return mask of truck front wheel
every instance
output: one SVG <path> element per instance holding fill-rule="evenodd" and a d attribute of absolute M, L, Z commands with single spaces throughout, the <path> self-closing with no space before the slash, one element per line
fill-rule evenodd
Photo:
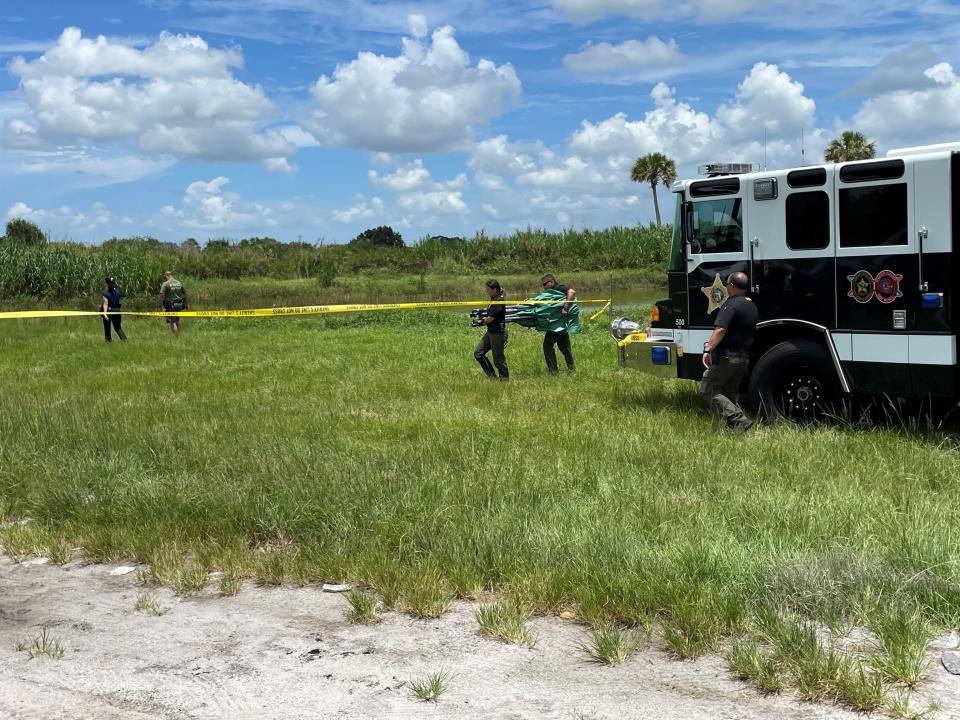
<path fill-rule="evenodd" d="M 793 340 L 777 344 L 763 354 L 754 367 L 749 384 L 750 401 L 756 408 L 760 418 L 766 420 L 782 419 L 795 424 L 804 424 L 821 421 L 840 414 L 842 393 L 833 363 L 826 349 L 820 344 L 807 340 Z"/>

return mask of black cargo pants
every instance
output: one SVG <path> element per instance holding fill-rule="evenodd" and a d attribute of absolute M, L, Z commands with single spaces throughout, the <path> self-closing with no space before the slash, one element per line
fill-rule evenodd
<path fill-rule="evenodd" d="M 737 403 L 740 386 L 747 373 L 749 365 L 749 356 L 745 355 L 726 355 L 713 358 L 711 365 L 705 372 L 699 387 L 699 394 L 707 400 L 712 411 L 724 420 L 728 427 L 736 428 L 742 426 L 746 417 Z"/>
<path fill-rule="evenodd" d="M 507 380 L 509 376 L 508 367 L 505 358 L 505 348 L 508 338 L 507 333 L 492 333 L 487 331 L 474 350 L 474 356 L 488 377 L 495 378 L 498 372 L 501 380 Z M 492 364 L 486 355 L 492 351 L 493 360 Z"/>
<path fill-rule="evenodd" d="M 565 332 L 546 332 L 543 343 L 543 352 L 548 371 L 552 374 L 558 373 L 558 365 L 554 346 L 558 347 L 566 362 L 567 368 L 571 372 L 575 370 L 575 363 L 569 334 Z"/>

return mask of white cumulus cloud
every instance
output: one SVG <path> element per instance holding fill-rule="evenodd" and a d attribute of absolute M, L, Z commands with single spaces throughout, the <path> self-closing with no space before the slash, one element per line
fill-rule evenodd
<path fill-rule="evenodd" d="M 804 94 L 804 87 L 774 65 L 758 62 L 735 90 L 732 98 L 710 113 L 697 108 L 692 102 L 678 100 L 675 90 L 661 82 L 650 92 L 654 107 L 635 119 L 621 112 L 598 122 L 584 121 L 563 148 L 549 149 L 538 143 L 514 143 L 502 135 L 478 143 L 468 164 L 482 193 L 481 206 L 489 217 L 494 217 L 484 205 L 496 211 L 498 219 L 517 225 L 546 225 L 567 224 L 608 225 L 615 222 L 636 222 L 653 214 L 649 187 L 630 181 L 630 168 L 638 156 L 653 152 L 663 152 L 676 160 L 680 176 L 694 175 L 697 164 L 715 160 L 762 162 L 766 132 L 768 163 L 788 165 L 800 162 L 800 130 L 806 132 L 807 148 L 813 153 L 825 134 L 815 126 L 815 103 Z"/>
<path fill-rule="evenodd" d="M 347 224 L 362 219 L 369 219 L 378 217 L 384 213 L 384 206 L 383 202 L 379 197 L 375 196 L 368 201 L 364 195 L 359 195 L 354 198 L 354 205 L 344 210 L 333 211 L 333 217 L 335 221 Z"/>
<path fill-rule="evenodd" d="M 33 222 L 55 239 L 64 238 L 72 238 L 74 233 L 83 234 L 100 230 L 115 222 L 129 223 L 129 218 L 116 218 L 104 204 L 99 202 L 94 203 L 88 211 L 84 212 L 67 205 L 63 205 L 55 208 L 46 208 L 34 209 L 24 201 L 17 201 L 7 208 L 6 220 L 21 218 Z"/>
<path fill-rule="evenodd" d="M 71 26 L 63 31 L 55 46 L 32 62 L 19 57 L 10 62 L 10 71 L 18 80 L 31 115 L 7 126 L 7 134 L 14 146 L 58 145 L 81 141 L 115 142 L 134 141 L 145 153 L 201 160 L 258 160 L 287 157 L 296 149 L 278 130 L 259 130 L 257 124 L 270 118 L 274 109 L 260 87 L 248 85 L 236 79 L 229 68 L 242 66 L 240 51 L 211 49 L 201 37 L 163 33 L 153 45 L 140 49 L 100 36 L 94 39 L 84 38 L 80 29 Z"/>
<path fill-rule="evenodd" d="M 498 66 L 483 58 L 474 64 L 457 42 L 452 27 L 444 26 L 434 31 L 428 43 L 417 36 L 404 39 L 400 56 L 386 56 L 363 51 L 351 62 L 337 66 L 332 77 L 321 76 L 311 89 L 317 106 L 305 126 L 321 144 L 388 152 L 429 152 L 465 148 L 471 139 L 474 127 L 486 123 L 498 115 L 520 95 L 521 84 L 511 64 Z M 427 28 L 415 18 L 411 23 L 417 33 Z"/>
<path fill-rule="evenodd" d="M 404 209 L 413 212 L 432 215 L 454 215 L 463 213 L 468 209 L 460 191 L 433 191 L 427 192 L 419 191 L 414 193 L 409 193 L 398 198 L 397 204 Z"/>
<path fill-rule="evenodd" d="M 368 177 L 374 185 L 386 188 L 394 192 L 403 192 L 415 189 L 430 181 L 430 174 L 420 158 L 408 164 L 397 168 L 393 173 L 381 176 L 376 170 L 369 170 Z"/>
<path fill-rule="evenodd" d="M 277 174 L 292 175 L 296 173 L 298 169 L 296 165 L 290 163 L 286 157 L 279 158 L 268 158 L 263 161 L 263 166 L 268 172 Z"/>
<path fill-rule="evenodd" d="M 245 203 L 237 193 L 224 191 L 224 187 L 230 182 L 227 177 L 219 176 L 209 181 L 195 181 L 187 187 L 179 207 L 168 205 L 162 209 L 161 214 L 165 219 L 174 221 L 182 227 L 196 230 L 217 231 L 233 230 L 253 226 L 275 227 L 278 223 L 273 216 L 273 209 L 256 203 Z"/>
<path fill-rule="evenodd" d="M 852 126 L 874 138 L 884 138 L 888 147 L 894 145 L 927 144 L 956 140 L 960 134 L 960 78 L 949 63 L 943 62 L 928 68 L 922 74 L 930 85 L 925 89 L 893 91 L 866 100 L 853 117 Z"/>
<path fill-rule="evenodd" d="M 662 77 L 667 71 L 676 69 L 686 64 L 687 59 L 681 52 L 675 40 L 664 41 L 652 35 L 645 41 L 631 40 L 615 45 L 606 42 L 586 44 L 579 52 L 567 55 L 564 59 L 566 66 L 573 71 L 580 74 L 605 75 L 623 79 L 641 79 L 647 77 Z"/>
<path fill-rule="evenodd" d="M 650 92 L 655 106 L 641 119 L 631 120 L 622 112 L 597 123 L 584 121 L 571 140 L 570 150 L 585 156 L 602 156 L 618 158 L 624 167 L 638 156 L 652 152 L 665 152 L 680 163 L 698 163 L 737 153 L 751 155 L 744 160 L 756 159 L 758 149 L 762 151 L 765 132 L 769 155 L 774 160 L 782 153 L 784 160 L 800 159 L 786 157 L 799 140 L 801 129 L 810 133 L 814 130 L 815 102 L 804 95 L 804 86 L 773 65 L 758 62 L 738 87 L 735 99 L 718 107 L 713 117 L 685 102 L 678 101 L 674 90 L 661 82 Z"/>

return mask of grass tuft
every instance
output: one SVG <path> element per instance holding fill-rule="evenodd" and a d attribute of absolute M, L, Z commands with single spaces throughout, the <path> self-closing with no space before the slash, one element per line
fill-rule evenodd
<path fill-rule="evenodd" d="M 346 595 L 346 599 L 349 605 L 349 609 L 346 615 L 348 621 L 352 623 L 361 624 L 374 624 L 382 621 L 383 617 L 378 611 L 378 601 L 375 595 L 355 589 L 351 589 Z"/>
<path fill-rule="evenodd" d="M 837 702 L 862 712 L 871 712 L 884 706 L 888 694 L 883 682 L 883 675 L 867 667 L 863 663 L 850 659 L 845 663 L 835 682 L 836 698 Z"/>
<path fill-rule="evenodd" d="M 70 543 L 59 537 L 47 544 L 45 551 L 45 555 L 49 558 L 51 563 L 57 565 L 63 565 L 69 562 L 73 559 L 73 551 Z"/>
<path fill-rule="evenodd" d="M 728 665 L 733 673 L 741 679 L 748 680 L 764 693 L 775 694 L 779 693 L 785 688 L 785 680 L 782 670 L 774 659 L 761 652 L 756 641 L 742 641 L 734 644 L 727 655 Z"/>
<path fill-rule="evenodd" d="M 903 684 L 911 687 L 925 679 L 927 670 L 926 649 L 930 636 L 933 631 L 929 621 L 924 618 L 916 607 L 909 607 L 901 602 L 878 610 L 868 621 L 870 628 L 876 636 L 881 646 L 881 651 L 870 659 L 873 667 L 894 682 Z"/>
<path fill-rule="evenodd" d="M 930 702 L 923 710 L 912 710 L 911 703 L 912 694 L 910 690 L 903 690 L 895 693 L 891 696 L 886 707 L 886 712 L 893 717 L 905 720 L 933 720 L 942 708 L 938 703 Z"/>
<path fill-rule="evenodd" d="M 237 572 L 230 570 L 225 570 L 218 584 L 219 591 L 225 596 L 231 596 L 236 595 L 239 591 L 241 586 L 242 580 L 241 576 Z"/>
<path fill-rule="evenodd" d="M 521 646 L 531 647 L 535 646 L 536 638 L 527 625 L 527 621 L 531 615 L 530 611 L 512 601 L 500 600 L 491 604 L 482 606 L 475 611 L 475 617 L 484 635 Z"/>
<path fill-rule="evenodd" d="M 638 631 L 615 626 L 610 626 L 591 629 L 587 642 L 580 643 L 579 647 L 592 661 L 612 666 L 623 663 L 633 655 L 642 645 L 643 639 Z"/>
<path fill-rule="evenodd" d="M 664 639 L 673 654 L 680 659 L 695 658 L 716 647 L 724 633 L 725 625 L 725 618 L 723 610 L 712 605 L 709 600 L 701 598 L 677 601 L 670 609 L 669 617 L 663 621 L 663 631 Z"/>
<path fill-rule="evenodd" d="M 151 554 L 149 564 L 142 572 L 138 571 L 138 579 L 145 583 L 154 582 L 169 587 L 179 595 L 184 595 L 201 590 L 205 587 L 208 581 L 208 573 L 207 569 L 185 554 L 175 545 L 163 544 Z"/>
<path fill-rule="evenodd" d="M 159 604 L 155 598 L 148 593 L 140 593 L 135 604 L 135 609 L 139 611 L 144 611 L 155 616 L 162 616 L 168 611 Z"/>
<path fill-rule="evenodd" d="M 63 643 L 50 635 L 47 628 L 43 627 L 39 635 L 35 637 L 32 641 L 19 641 L 14 644 L 14 650 L 18 652 L 26 652 L 29 658 L 47 657 L 56 660 L 62 659 L 65 653 L 65 647 Z"/>
<path fill-rule="evenodd" d="M 418 569 L 408 580 L 403 593 L 403 606 L 405 611 L 417 618 L 428 619 L 440 617 L 448 610 L 454 598 L 453 593 L 449 585 L 437 569 L 431 566 Z"/>
<path fill-rule="evenodd" d="M 259 555 L 255 564 L 254 571 L 257 581 L 263 586 L 282 586 L 287 580 L 290 574 L 290 564 L 287 551 L 283 550 L 270 550 Z"/>
<path fill-rule="evenodd" d="M 427 702 L 436 702 L 439 698 L 441 694 L 447 690 L 449 681 L 452 679 L 452 675 L 442 670 L 417 679 L 411 680 L 406 683 L 411 692 L 417 699 Z"/>

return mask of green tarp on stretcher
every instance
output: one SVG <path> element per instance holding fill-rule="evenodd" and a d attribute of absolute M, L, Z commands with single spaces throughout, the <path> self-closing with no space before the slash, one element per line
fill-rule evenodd
<path fill-rule="evenodd" d="M 515 322 L 521 326 L 534 328 L 540 332 L 565 332 L 571 334 L 577 334 L 580 330 L 579 311 L 579 306 L 575 301 L 570 305 L 567 316 L 561 315 L 561 311 L 567 300 L 566 293 L 556 290 L 546 290 L 535 297 L 529 299 L 537 301 L 557 300 L 556 303 L 529 305 L 519 304 L 508 308 L 508 321 Z"/>

